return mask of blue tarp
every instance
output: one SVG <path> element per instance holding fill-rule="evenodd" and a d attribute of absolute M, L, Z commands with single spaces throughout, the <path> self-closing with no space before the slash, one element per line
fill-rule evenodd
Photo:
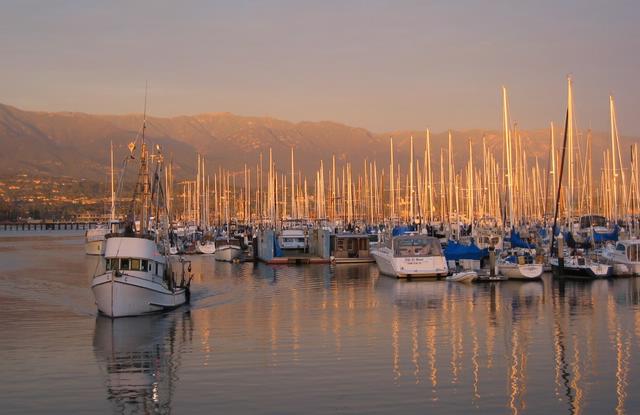
<path fill-rule="evenodd" d="M 514 228 L 512 228 L 510 237 L 511 247 L 528 248 L 532 249 L 535 248 L 535 244 L 531 244 L 524 240 L 520 238 L 519 234 L 516 232 Z"/>
<path fill-rule="evenodd" d="M 281 247 L 280 247 L 278 242 L 278 238 L 275 237 L 275 233 L 274 235 L 274 257 L 282 257 L 283 253 Z"/>
<path fill-rule="evenodd" d="M 618 225 L 616 225 L 613 231 L 608 233 L 603 233 L 593 232 L 593 234 L 594 242 L 599 243 L 607 241 L 617 241 L 618 239 L 619 229 L 620 229 Z"/>
<path fill-rule="evenodd" d="M 415 226 L 411 225 L 407 226 L 397 226 L 393 228 L 392 232 L 392 236 L 396 236 L 401 235 L 405 233 L 412 232 L 416 231 L 416 230 Z"/>
<path fill-rule="evenodd" d="M 447 260 L 459 260 L 463 259 L 480 260 L 489 256 L 488 249 L 480 249 L 474 242 L 470 245 L 466 245 L 460 244 L 454 241 L 449 241 L 444 251 L 445 256 Z"/>

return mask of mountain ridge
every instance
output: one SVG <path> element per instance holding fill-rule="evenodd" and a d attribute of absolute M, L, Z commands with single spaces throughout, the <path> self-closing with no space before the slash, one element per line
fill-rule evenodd
<path fill-rule="evenodd" d="M 340 163 L 348 161 L 354 163 L 354 172 L 359 171 L 364 159 L 378 162 L 378 169 L 388 169 L 389 157 L 389 137 L 393 137 L 397 160 L 406 168 L 409 155 L 409 137 L 413 135 L 416 157 L 422 159 L 427 131 L 403 130 L 381 133 L 332 121 L 304 121 L 294 122 L 267 116 L 236 115 L 229 112 L 209 112 L 193 115 L 180 115 L 169 117 L 148 116 L 146 134 L 149 140 L 163 146 L 165 154 L 172 156 L 176 178 L 185 178 L 194 174 L 196 152 L 203 153 L 212 172 L 219 166 L 240 171 L 246 163 L 254 172 L 261 151 L 266 164 L 270 147 L 281 172 L 289 171 L 290 148 L 294 147 L 297 166 L 306 174 L 312 175 L 323 159 L 327 171 L 333 154 Z M 0 152 L 0 177 L 24 173 L 52 176 L 68 176 L 92 180 L 102 180 L 108 167 L 109 156 L 108 152 L 109 142 L 113 141 L 118 160 L 127 155 L 126 146 L 141 129 L 143 115 L 139 113 L 121 114 L 93 114 L 71 111 L 56 112 L 28 111 L 9 105 L 0 103 L 0 144 L 6 151 Z M 466 162 L 470 138 L 475 159 L 480 160 L 482 153 L 482 136 L 486 139 L 487 146 L 499 160 L 503 137 L 498 130 L 472 129 L 452 130 L 455 163 L 457 170 Z M 549 148 L 549 128 L 519 131 L 528 160 L 546 162 Z M 593 133 L 594 175 L 602 164 L 602 152 L 610 143 L 606 133 Z M 447 132 L 432 133 L 432 161 L 439 166 L 440 149 L 447 147 Z M 622 147 L 639 141 L 634 137 L 621 137 Z M 562 137 L 560 128 L 556 127 L 556 147 L 560 148 Z"/>

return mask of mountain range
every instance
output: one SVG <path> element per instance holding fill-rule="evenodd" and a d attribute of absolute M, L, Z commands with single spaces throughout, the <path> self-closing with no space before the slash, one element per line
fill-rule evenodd
<path fill-rule="evenodd" d="M 334 154 L 339 164 L 349 161 L 354 164 L 354 173 L 359 171 L 364 159 L 376 160 L 380 169 L 389 169 L 389 137 L 393 137 L 397 160 L 406 168 L 409 156 L 409 137 L 414 136 L 416 157 L 421 158 L 425 147 L 425 131 L 399 131 L 378 133 L 329 121 L 295 123 L 268 117 L 241 116 L 228 113 L 208 113 L 199 115 L 168 117 L 147 117 L 146 137 L 151 143 L 160 145 L 164 153 L 173 160 L 176 178 L 181 179 L 195 175 L 196 153 L 204 154 L 211 173 L 220 166 L 236 171 L 242 170 L 245 164 L 254 170 L 262 152 L 266 165 L 270 147 L 273 152 L 279 171 L 289 172 L 290 148 L 294 148 L 297 168 L 310 175 L 318 168 L 322 158 L 327 172 Z M 117 161 L 128 157 L 127 145 L 140 133 L 143 118 L 141 114 L 119 115 L 99 115 L 74 112 L 46 112 L 26 111 L 0 103 L 0 176 L 6 177 L 24 173 L 32 175 L 59 177 L 66 176 L 96 181 L 105 181 L 109 163 L 109 143 L 113 141 Z M 461 168 L 467 159 L 471 140 L 475 161 L 480 162 L 482 154 L 482 136 L 486 138 L 487 147 L 500 159 L 502 140 L 500 130 L 452 130 L 456 168 Z M 527 157 L 533 163 L 536 157 L 545 168 L 550 145 L 549 134 L 547 129 L 519 131 Z M 594 176 L 599 178 L 603 151 L 610 146 L 609 134 L 593 132 Z M 432 133 L 432 159 L 439 167 L 440 149 L 447 147 L 447 132 Z M 639 142 L 637 137 L 621 137 L 624 162 L 628 162 L 630 144 Z M 560 147 L 562 140 L 562 125 L 556 127 L 556 146 Z M 581 134 L 583 152 L 586 134 Z"/>

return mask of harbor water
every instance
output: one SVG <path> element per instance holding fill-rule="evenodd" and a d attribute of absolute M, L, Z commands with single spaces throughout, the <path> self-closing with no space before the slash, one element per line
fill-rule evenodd
<path fill-rule="evenodd" d="M 462 284 L 439 281 L 402 281 L 379 275 L 375 264 L 343 265 L 270 266 L 259 263 L 215 263 L 212 256 L 193 257 L 192 304 L 164 314 L 112 320 L 97 314 L 89 279 L 99 265 L 99 257 L 85 256 L 83 233 L 75 231 L 0 232 L 0 398 L 2 414 L 39 413 L 89 414 L 94 413 L 233 413 L 314 414 L 318 413 L 559 414 L 640 414 L 640 282 L 636 277 L 587 282 L 559 281 L 546 274 L 542 281 Z"/>

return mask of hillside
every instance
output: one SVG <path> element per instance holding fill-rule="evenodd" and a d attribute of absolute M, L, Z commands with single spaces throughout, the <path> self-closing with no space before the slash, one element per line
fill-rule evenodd
<path fill-rule="evenodd" d="M 340 162 L 349 160 L 355 163 L 354 171 L 358 169 L 363 159 L 376 160 L 384 167 L 388 166 L 390 136 L 394 137 L 398 161 L 406 164 L 409 154 L 409 136 L 414 135 L 416 156 L 421 158 L 425 141 L 425 133 L 417 131 L 402 131 L 380 134 L 332 122 L 304 122 L 296 123 L 265 117 L 250 117 L 224 113 L 209 113 L 199 115 L 165 118 L 149 117 L 146 137 L 152 142 L 161 144 L 166 154 L 173 158 L 177 177 L 182 178 L 194 173 L 196 151 L 204 154 L 213 170 L 218 165 L 240 171 L 246 162 L 252 168 L 258 161 L 260 152 L 264 153 L 265 161 L 271 147 L 280 170 L 288 171 L 290 147 L 295 147 L 297 164 L 305 172 L 310 173 L 319 166 L 320 158 L 328 165 L 334 153 Z M 117 160 L 126 157 L 126 144 L 134 139 L 142 123 L 142 115 L 93 115 L 81 113 L 60 112 L 54 113 L 25 111 L 0 103 L 0 145 L 4 151 L 0 152 L 0 176 L 10 176 L 21 173 L 50 176 L 67 176 L 102 181 L 108 168 L 108 149 L 110 140 L 115 144 Z M 499 157 L 501 146 L 501 134 L 497 131 L 468 130 L 453 132 L 456 166 L 461 167 L 468 155 L 468 139 L 472 140 L 475 157 L 482 157 L 482 135 L 486 136 L 488 146 Z M 547 129 L 520 132 L 528 156 L 532 161 L 537 157 L 545 164 L 549 146 L 549 133 Z M 607 134 L 594 133 L 593 146 L 594 166 L 598 170 L 602 164 L 602 151 L 610 145 Z M 440 148 L 447 148 L 447 132 L 432 134 L 434 162 L 439 163 Z M 626 148 L 639 139 L 626 137 L 621 144 Z M 557 146 L 561 143 L 561 129 L 556 127 Z"/>

